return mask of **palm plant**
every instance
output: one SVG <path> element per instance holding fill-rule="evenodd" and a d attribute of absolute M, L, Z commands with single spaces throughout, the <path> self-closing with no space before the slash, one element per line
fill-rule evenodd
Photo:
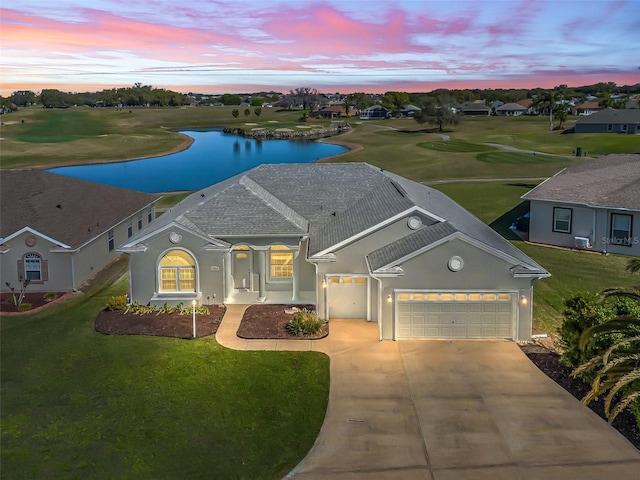
<path fill-rule="evenodd" d="M 584 331 L 580 339 L 580 349 L 585 350 L 597 339 L 604 335 L 610 336 L 615 335 L 613 344 L 603 352 L 598 354 L 572 372 L 573 377 L 586 374 L 595 374 L 590 390 L 583 399 L 583 403 L 588 404 L 603 394 L 604 398 L 604 413 L 610 423 L 632 402 L 640 397 L 640 317 L 623 315 L 591 327 Z M 634 291 L 612 289 L 606 292 L 605 296 L 623 296 L 634 299 L 640 302 L 640 294 Z"/>
<path fill-rule="evenodd" d="M 562 97 L 561 93 L 555 90 L 549 90 L 543 92 L 538 95 L 534 102 L 534 106 L 541 110 L 541 111 L 548 110 L 549 114 L 549 127 L 550 131 L 553 131 L 553 114 L 557 107 L 557 103 Z"/>

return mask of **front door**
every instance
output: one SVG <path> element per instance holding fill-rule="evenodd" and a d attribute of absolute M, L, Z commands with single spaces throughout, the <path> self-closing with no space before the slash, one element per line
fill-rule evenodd
<path fill-rule="evenodd" d="M 241 250 L 243 251 L 233 251 L 232 254 L 233 269 L 234 289 L 250 291 L 251 287 L 250 260 L 250 251 Z"/>

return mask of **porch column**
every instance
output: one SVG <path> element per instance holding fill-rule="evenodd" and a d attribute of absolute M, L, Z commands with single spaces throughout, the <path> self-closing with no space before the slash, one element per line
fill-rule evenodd
<path fill-rule="evenodd" d="M 224 260 L 223 264 L 224 274 L 224 295 L 225 301 L 229 299 L 233 290 L 233 278 L 231 274 L 232 269 L 231 252 L 230 250 L 224 253 Z"/>
<path fill-rule="evenodd" d="M 265 249 L 257 249 L 258 255 L 258 264 L 259 286 L 259 295 L 257 300 L 260 302 L 264 302 L 266 299 L 266 254 Z"/>
<path fill-rule="evenodd" d="M 300 300 L 299 295 L 299 272 L 300 268 L 299 263 L 299 250 L 293 252 L 293 264 L 292 269 L 293 267 L 292 288 L 292 301 L 297 302 Z"/>

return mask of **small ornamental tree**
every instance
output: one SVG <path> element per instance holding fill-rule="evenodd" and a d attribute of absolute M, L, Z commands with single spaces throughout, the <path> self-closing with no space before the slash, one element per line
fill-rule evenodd
<path fill-rule="evenodd" d="M 237 109 L 233 109 L 232 112 L 233 117 L 237 119 L 237 118 L 239 115 L 239 110 Z"/>

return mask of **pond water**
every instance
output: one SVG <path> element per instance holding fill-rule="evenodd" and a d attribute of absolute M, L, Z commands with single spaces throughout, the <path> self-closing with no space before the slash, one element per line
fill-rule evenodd
<path fill-rule="evenodd" d="M 322 158 L 340 154 L 348 150 L 344 147 L 307 140 L 264 140 L 244 138 L 217 130 L 184 130 L 180 132 L 193 138 L 195 142 L 186 150 L 166 156 L 123 162 L 85 165 L 53 168 L 50 172 L 149 193 L 156 193 L 189 190 L 198 190 L 265 163 L 310 163 Z"/>

